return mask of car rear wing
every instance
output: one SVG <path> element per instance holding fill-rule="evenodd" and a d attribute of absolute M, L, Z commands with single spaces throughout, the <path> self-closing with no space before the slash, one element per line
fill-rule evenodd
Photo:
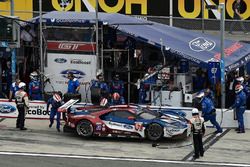
<path fill-rule="evenodd" d="M 58 112 L 67 112 L 67 109 L 74 105 L 75 104 L 80 100 L 78 99 L 71 99 L 68 101 L 60 107 L 58 108 Z"/>

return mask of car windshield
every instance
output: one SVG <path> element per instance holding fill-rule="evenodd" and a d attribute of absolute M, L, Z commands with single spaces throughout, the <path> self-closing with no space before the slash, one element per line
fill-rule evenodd
<path fill-rule="evenodd" d="M 138 117 L 144 119 L 149 119 L 147 120 L 151 119 L 154 119 L 158 117 L 159 117 L 159 113 L 152 111 L 151 111 L 147 109 L 142 109 L 140 112 L 139 110 Z"/>

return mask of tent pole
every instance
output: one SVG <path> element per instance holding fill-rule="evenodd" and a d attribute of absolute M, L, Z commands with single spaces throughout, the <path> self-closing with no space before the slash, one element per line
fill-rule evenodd
<path fill-rule="evenodd" d="M 224 35 L 225 27 L 225 5 L 224 3 L 220 3 L 219 5 L 219 9 L 221 10 L 220 29 L 221 45 L 221 57 L 220 61 L 221 65 L 221 107 L 222 109 L 225 108 L 225 70 L 224 53 L 224 40 L 225 36 L 224 38 L 225 33 Z"/>
<path fill-rule="evenodd" d="M 43 43 L 42 28 L 42 0 L 39 0 L 39 21 L 40 19 L 39 23 L 39 27 L 40 41 L 40 71 L 43 75 L 44 71 L 44 64 L 43 49 Z M 43 78 L 41 78 L 42 96 L 44 92 L 44 85 Z"/>
<path fill-rule="evenodd" d="M 96 28 L 96 51 L 97 65 L 97 69 L 100 69 L 100 65 L 99 50 L 99 37 L 98 26 L 99 28 L 98 21 L 98 6 L 99 8 L 98 0 L 96 0 L 96 6 L 95 10 L 96 18 L 96 24 L 95 22 L 96 26 L 95 24 Z"/>

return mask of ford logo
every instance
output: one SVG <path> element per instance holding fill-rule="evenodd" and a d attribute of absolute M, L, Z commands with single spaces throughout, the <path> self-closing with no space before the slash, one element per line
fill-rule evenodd
<path fill-rule="evenodd" d="M 16 111 L 16 108 L 14 106 L 7 104 L 0 104 L 0 113 L 12 113 Z"/>
<path fill-rule="evenodd" d="M 66 63 L 68 61 L 66 59 L 62 58 L 56 58 L 54 61 L 57 63 Z"/>
<path fill-rule="evenodd" d="M 124 125 L 123 127 L 126 129 L 133 129 L 133 126 L 129 125 Z"/>
<path fill-rule="evenodd" d="M 216 45 L 217 44 L 213 41 L 208 39 L 206 39 L 202 37 L 197 37 L 199 38 L 196 38 L 189 42 L 189 46 L 191 50 L 198 52 L 205 51 L 209 51 L 213 50 Z"/>
<path fill-rule="evenodd" d="M 74 76 L 79 79 L 81 78 L 85 78 L 84 77 L 86 74 L 84 72 L 74 69 L 68 69 L 66 70 L 65 70 L 60 73 L 64 78 L 68 78 L 67 75 L 68 77 L 68 73 L 73 73 Z"/>

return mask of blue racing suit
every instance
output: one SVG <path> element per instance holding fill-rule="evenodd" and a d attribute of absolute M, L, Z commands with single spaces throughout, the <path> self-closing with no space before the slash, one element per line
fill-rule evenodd
<path fill-rule="evenodd" d="M 112 98 L 110 102 L 110 105 L 120 105 L 125 104 L 125 100 L 123 96 L 120 96 L 119 100 L 115 100 Z"/>
<path fill-rule="evenodd" d="M 245 130 L 244 125 L 244 120 L 243 115 L 245 111 L 246 107 L 246 95 L 244 91 L 240 91 L 240 92 L 236 94 L 236 98 L 235 103 L 229 108 L 236 108 L 236 114 L 238 122 L 239 130 L 240 131 L 244 132 L 243 131 Z"/>
<path fill-rule="evenodd" d="M 121 80 L 114 80 L 111 82 L 110 89 L 110 93 L 112 94 L 117 92 L 117 94 L 118 92 L 120 96 L 121 96 L 125 95 L 123 94 L 125 89 L 124 86 L 124 82 Z"/>
<path fill-rule="evenodd" d="M 67 93 L 70 93 L 75 94 L 79 92 L 76 92 L 77 87 L 80 86 L 80 82 L 75 78 L 73 80 L 69 80 L 68 83 L 68 89 Z"/>
<path fill-rule="evenodd" d="M 32 100 L 42 100 L 42 94 L 41 96 L 42 90 L 41 86 L 40 81 L 34 80 L 33 80 L 29 83 L 29 95 Z"/>
<path fill-rule="evenodd" d="M 61 113 L 57 111 L 58 109 L 62 104 L 61 102 L 56 102 L 52 97 L 48 100 L 47 105 L 47 111 L 49 110 L 49 106 L 51 105 L 50 118 L 50 128 L 54 122 L 54 118 L 56 114 L 57 125 L 56 126 L 57 129 L 60 129 L 60 123 Z"/>
<path fill-rule="evenodd" d="M 16 82 L 13 82 L 11 85 L 10 90 L 12 93 L 13 98 L 15 94 L 19 89 L 18 85 L 16 85 Z M 11 96 L 10 98 L 12 98 Z"/>
<path fill-rule="evenodd" d="M 89 89 L 96 88 L 100 88 L 101 90 L 101 97 L 109 98 L 108 97 L 108 95 L 110 91 L 109 92 L 109 88 L 106 82 L 96 80 L 92 80 L 91 83 L 91 88 Z"/>
<path fill-rule="evenodd" d="M 214 107 L 214 105 L 211 99 L 207 97 L 204 97 L 201 102 L 202 110 L 202 115 L 204 118 L 205 122 L 209 121 L 208 120 L 215 126 L 217 130 L 216 132 L 221 133 L 222 131 L 222 129 L 216 120 L 216 111 Z"/>
<path fill-rule="evenodd" d="M 156 84 L 157 76 L 158 75 L 153 75 L 155 76 L 152 76 L 146 80 L 140 83 L 139 96 L 139 104 L 143 104 L 146 103 L 146 99 L 145 101 L 147 95 L 146 92 L 150 90 L 150 85 L 152 84 Z"/>

